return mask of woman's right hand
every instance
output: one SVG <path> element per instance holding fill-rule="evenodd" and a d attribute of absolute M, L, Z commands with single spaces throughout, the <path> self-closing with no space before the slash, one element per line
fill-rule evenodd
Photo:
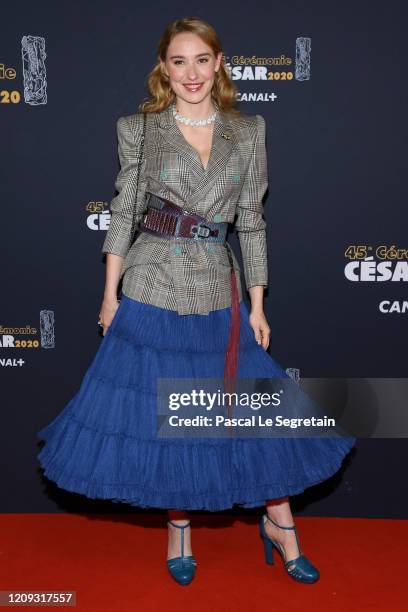
<path fill-rule="evenodd" d="M 103 327 L 103 336 L 105 336 L 110 326 L 113 319 L 118 308 L 120 303 L 115 296 L 111 297 L 107 297 L 105 296 L 102 303 L 99 315 L 99 320 Z"/>

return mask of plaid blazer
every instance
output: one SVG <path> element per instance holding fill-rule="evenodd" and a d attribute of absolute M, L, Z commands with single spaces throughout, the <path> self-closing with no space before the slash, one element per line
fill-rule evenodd
<path fill-rule="evenodd" d="M 218 243 L 194 242 L 180 239 L 174 240 L 139 232 L 133 244 L 131 235 L 132 215 L 136 215 L 136 230 L 151 197 L 157 195 L 165 198 L 212 221 L 235 223 L 242 255 L 246 289 L 256 285 L 268 286 L 266 234 L 262 200 L 268 186 L 267 161 L 265 142 L 265 119 L 260 115 L 234 117 L 218 110 L 214 126 L 211 154 L 205 169 L 198 153 L 185 139 L 172 113 L 176 103 L 172 102 L 163 112 L 146 114 L 146 133 L 136 202 L 136 185 L 143 118 L 141 113 L 120 117 L 117 122 L 118 150 L 121 167 L 115 183 L 118 194 L 110 201 L 111 221 L 102 248 L 102 253 L 113 253 L 124 257 L 121 273 L 123 294 L 139 301 L 176 311 L 180 314 L 205 314 L 231 305 L 230 265 L 226 246 Z M 239 263 L 231 250 L 238 286 L 239 299 L 242 300 L 242 285 Z"/>

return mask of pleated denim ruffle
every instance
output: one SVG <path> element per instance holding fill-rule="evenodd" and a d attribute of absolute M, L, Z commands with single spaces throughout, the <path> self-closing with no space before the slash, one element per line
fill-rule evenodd
<path fill-rule="evenodd" d="M 156 437 L 157 408 L 155 391 L 157 378 L 222 378 L 229 327 L 230 308 L 214 311 L 208 315 L 180 315 L 176 312 L 139 302 L 122 295 L 120 305 L 110 327 L 82 381 L 78 391 L 53 421 L 39 431 L 36 436 L 46 442 L 37 456 L 47 477 L 63 489 L 93 498 L 107 499 L 140 507 L 171 508 L 214 511 L 227 509 L 236 504 L 246 508 L 261 506 L 266 500 L 299 493 L 308 487 L 325 480 L 338 471 L 345 456 L 355 444 L 356 438 L 250 438 L 162 439 Z M 286 372 L 255 340 L 246 305 L 241 301 L 241 331 L 239 361 L 239 378 L 287 376 Z"/>

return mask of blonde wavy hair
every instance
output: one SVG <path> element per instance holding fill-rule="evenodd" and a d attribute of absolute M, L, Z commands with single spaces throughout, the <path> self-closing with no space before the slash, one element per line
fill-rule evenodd
<path fill-rule="evenodd" d="M 197 34 L 212 51 L 216 57 L 222 50 L 221 43 L 215 31 L 209 23 L 197 17 L 186 17 L 172 22 L 166 27 L 159 41 L 157 49 L 158 59 L 156 64 L 147 77 L 147 84 L 150 96 L 139 105 L 139 112 L 161 112 L 175 100 L 175 94 L 169 83 L 169 79 L 163 71 L 160 59 L 165 63 L 167 51 L 171 41 L 177 34 L 187 32 Z M 228 73 L 222 57 L 219 69 L 214 76 L 214 82 L 211 95 L 218 105 L 220 110 L 235 115 L 242 115 L 236 106 L 236 99 L 237 89 Z"/>

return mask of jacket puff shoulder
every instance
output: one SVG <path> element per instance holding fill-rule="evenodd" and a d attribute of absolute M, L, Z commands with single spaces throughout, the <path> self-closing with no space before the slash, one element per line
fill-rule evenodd
<path fill-rule="evenodd" d="M 156 196 L 165 198 L 187 210 L 198 214 L 212 221 L 234 223 L 241 249 L 246 289 L 257 285 L 268 286 L 266 223 L 263 217 L 263 199 L 268 186 L 265 119 L 260 115 L 235 117 L 219 110 L 215 120 L 210 158 L 205 169 L 196 150 L 185 139 L 173 116 L 174 102 L 161 113 L 146 113 L 146 132 L 138 187 L 136 191 L 143 124 L 142 112 L 120 117 L 117 122 L 118 150 L 120 169 L 115 182 L 117 194 L 110 202 L 111 220 L 102 248 L 102 253 L 112 253 L 122 257 L 123 293 L 133 299 L 176 311 L 180 314 L 205 314 L 231 305 L 230 264 L 226 244 L 170 239 L 140 232 L 133 243 L 131 234 L 133 214 L 137 229 L 150 199 Z M 233 252 L 232 254 L 238 285 L 239 300 L 242 300 L 241 269 Z"/>

